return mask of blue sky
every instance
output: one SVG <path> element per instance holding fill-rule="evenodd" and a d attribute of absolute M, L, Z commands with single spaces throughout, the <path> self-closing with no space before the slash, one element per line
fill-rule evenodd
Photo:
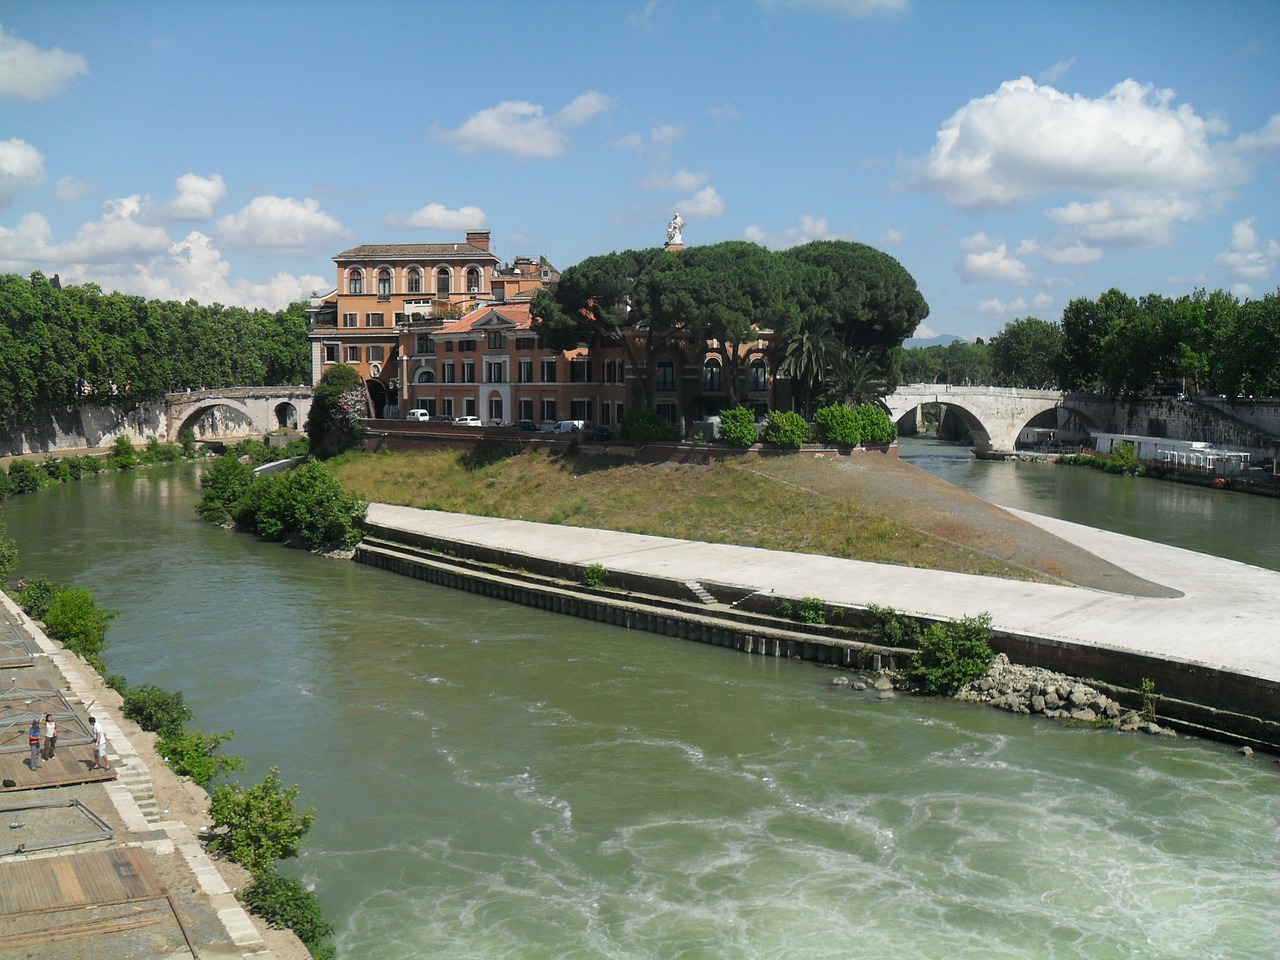
<path fill-rule="evenodd" d="M 563 2 L 110 2 L 0 4 L 0 271 L 45 273 L 148 296 L 275 308 L 334 285 L 333 254 L 358 243 L 453 241 L 469 228 L 488 228 L 498 256 L 545 255 L 561 269 L 593 254 L 663 243 L 667 219 L 679 211 L 687 245 L 746 238 L 776 249 L 819 238 L 855 239 L 890 252 L 914 275 L 932 310 L 919 335 L 989 336 L 1018 316 L 1058 319 L 1066 302 L 1116 286 L 1131 294 L 1184 294 L 1199 286 L 1258 297 L 1280 284 L 1280 7 L 1272 0 L 1205 2 L 990 2 L 986 0 L 567 0 Z"/>

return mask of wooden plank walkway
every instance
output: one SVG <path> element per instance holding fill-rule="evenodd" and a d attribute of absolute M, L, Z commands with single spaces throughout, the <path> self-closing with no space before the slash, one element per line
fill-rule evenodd
<path fill-rule="evenodd" d="M 138 848 L 119 848 L 0 864 L 0 916 L 56 911 L 85 906 L 123 903 L 162 898 L 166 893 L 153 866 L 144 851 Z"/>
<path fill-rule="evenodd" d="M 76 785 L 86 783 L 104 782 L 116 779 L 117 771 L 114 765 L 108 770 L 94 769 L 94 749 L 92 743 L 82 743 L 65 746 L 59 741 L 54 760 L 42 760 L 37 769 L 31 770 L 29 753 L 21 754 L 14 752 L 0 753 L 0 793 Z M 3 786 L 7 781 L 12 781 L 14 786 Z"/>

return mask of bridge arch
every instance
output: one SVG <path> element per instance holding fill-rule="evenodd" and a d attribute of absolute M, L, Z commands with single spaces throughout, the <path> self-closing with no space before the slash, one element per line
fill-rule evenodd
<path fill-rule="evenodd" d="M 297 406 L 290 401 L 285 400 L 276 404 L 274 410 L 275 427 L 284 429 L 299 429 L 300 425 Z"/>
<path fill-rule="evenodd" d="M 248 436 L 255 432 L 255 419 L 243 403 L 226 398 L 220 398 L 195 405 L 178 419 L 171 421 L 168 440 L 173 443 L 185 429 L 191 429 L 199 440 L 208 437 L 221 438 L 240 435 Z"/>
<path fill-rule="evenodd" d="M 962 421 L 973 438 L 975 454 L 980 457 L 1001 457 L 1014 452 L 1020 432 L 1036 417 L 1061 406 L 1063 395 L 1055 391 L 1020 390 L 1014 388 L 953 386 L 945 384 L 914 384 L 901 386 L 882 401 L 893 421 L 898 422 L 925 403 L 937 403 L 944 406 Z"/>

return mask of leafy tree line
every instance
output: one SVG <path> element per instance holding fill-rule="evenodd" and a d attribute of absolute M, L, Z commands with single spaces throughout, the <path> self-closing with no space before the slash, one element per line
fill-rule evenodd
<path fill-rule="evenodd" d="M 117 292 L 106 294 L 95 284 L 61 286 L 37 271 L 27 278 L 12 274 L 0 275 L 0 411 L 21 417 L 48 407 L 95 401 L 150 399 L 175 390 L 251 385 L 282 385 L 308 382 L 310 373 L 305 304 L 298 302 L 279 312 L 174 301 L 150 300 Z"/>
<path fill-rule="evenodd" d="M 941 382 L 1105 392 L 1116 397 L 1174 390 L 1236 397 L 1280 394 L 1280 291 L 1242 302 L 1222 289 L 1207 294 L 1204 288 L 1174 299 L 1153 293 L 1136 299 L 1114 288 L 1093 299 L 1076 297 L 1065 307 L 1060 323 L 1028 317 L 1008 323 L 991 341 L 904 350 L 898 364 L 901 382 Z"/>
<path fill-rule="evenodd" d="M 732 241 L 674 251 L 658 248 L 624 251 L 590 257 L 564 271 L 554 289 L 537 292 L 531 308 L 535 329 L 547 345 L 565 350 L 581 342 L 620 347 L 635 379 L 632 408 L 654 407 L 656 360 L 667 347 L 682 343 L 708 343 L 721 361 L 727 409 L 741 402 L 743 347 L 762 338 L 768 341 L 774 367 L 789 376 L 797 395 L 810 413 L 816 401 L 858 403 L 882 394 L 892 379 L 897 348 L 928 314 L 928 306 L 910 274 L 894 258 L 867 245 L 843 241 L 818 241 L 775 253 L 748 242 Z"/>

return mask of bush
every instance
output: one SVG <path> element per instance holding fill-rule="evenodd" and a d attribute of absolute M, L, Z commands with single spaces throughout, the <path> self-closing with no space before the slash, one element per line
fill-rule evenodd
<path fill-rule="evenodd" d="M 603 587 L 605 583 L 608 572 L 607 568 L 598 563 L 591 563 L 583 569 L 582 580 L 583 585 L 593 589 Z"/>
<path fill-rule="evenodd" d="M 196 455 L 197 445 L 195 434 L 193 428 L 185 427 L 179 433 L 179 443 L 183 456 L 189 459 L 193 459 Z"/>
<path fill-rule="evenodd" d="M 852 409 L 839 403 L 820 408 L 813 417 L 820 436 L 824 442 L 843 447 L 853 447 L 859 445 L 862 439 L 857 418 Z"/>
<path fill-rule="evenodd" d="M 669 441 L 677 439 L 676 427 L 653 409 L 644 408 L 630 411 L 625 413 L 619 426 L 619 433 L 623 439 L 636 443 Z"/>
<path fill-rule="evenodd" d="M 8 474 L 13 494 L 33 493 L 37 492 L 47 483 L 47 478 L 43 470 L 34 462 L 21 460 L 14 460 L 9 464 Z"/>
<path fill-rule="evenodd" d="M 3 518 L 0 516 L 0 582 L 5 582 L 18 562 L 18 549 L 14 540 L 6 536 L 7 530 Z"/>
<path fill-rule="evenodd" d="M 749 447 L 758 441 L 758 434 L 756 426 L 754 413 L 749 409 L 743 406 L 738 406 L 731 409 L 722 411 L 720 415 L 721 420 L 719 434 L 722 441 L 741 447 Z"/>
<path fill-rule="evenodd" d="M 197 513 L 203 518 L 213 523 L 224 524 L 234 521 L 241 502 L 245 497 L 254 479 L 252 469 L 232 455 L 223 455 L 202 473 L 200 481 L 203 495 L 196 507 Z"/>
<path fill-rule="evenodd" d="M 180 448 L 175 445 L 162 442 L 155 436 L 149 438 L 140 456 L 140 461 L 146 463 L 171 463 L 180 460 L 183 454 Z"/>
<path fill-rule="evenodd" d="M 271 872 L 262 872 L 237 896 L 252 913 L 267 921 L 272 927 L 291 929 L 316 959 L 333 956 L 333 946 L 327 942 L 333 937 L 333 927 L 323 918 L 317 897 L 296 880 Z"/>
<path fill-rule="evenodd" d="M 897 427 L 886 412 L 875 404 L 866 403 L 854 408 L 853 412 L 857 421 L 861 444 L 883 446 L 893 443 L 897 438 Z"/>
<path fill-rule="evenodd" d="M 124 698 L 123 715 L 137 723 L 145 730 L 157 733 L 164 737 L 180 734 L 185 724 L 192 716 L 181 692 L 168 692 L 152 684 L 145 684 L 128 691 Z"/>
<path fill-rule="evenodd" d="M 784 448 L 799 449 L 804 443 L 808 442 L 810 430 L 807 420 L 799 413 L 792 411 L 770 411 L 764 433 L 764 441 Z"/>
<path fill-rule="evenodd" d="M 70 467 L 65 459 L 56 459 L 51 456 L 46 456 L 45 460 L 40 465 L 50 483 L 63 483 L 73 479 Z"/>
<path fill-rule="evenodd" d="M 920 684 L 927 693 L 950 695 L 964 685 L 984 676 L 994 656 L 989 644 L 991 633 L 991 617 L 985 614 L 978 617 L 966 618 L 950 623 L 936 623 L 929 626 L 920 638 L 919 649 L 915 654 L 907 671 L 909 677 Z"/>
<path fill-rule="evenodd" d="M 66 588 L 61 584 L 43 577 L 34 577 L 28 582 L 26 587 L 18 597 L 18 603 L 27 614 L 34 620 L 44 621 L 53 602 L 55 595 Z"/>
<path fill-rule="evenodd" d="M 139 462 L 138 455 L 129 437 L 122 434 L 116 438 L 112 446 L 112 452 L 107 461 L 109 466 L 116 470 L 125 471 L 133 469 Z"/>
<path fill-rule="evenodd" d="M 71 651 L 82 657 L 101 673 L 103 668 L 100 656 L 106 645 L 105 634 L 108 624 L 117 614 L 113 611 L 107 611 L 98 607 L 93 596 L 88 590 L 73 587 L 61 590 L 55 594 L 44 619 L 48 634 L 62 643 Z"/>
<path fill-rule="evenodd" d="M 179 775 L 188 777 L 203 788 L 208 788 L 212 783 L 244 765 L 244 758 L 234 755 L 217 755 L 221 744 L 231 739 L 234 733 L 206 734 L 194 731 L 180 730 L 175 733 L 161 737 L 156 744 L 156 751 L 168 761 L 172 770 Z"/>
<path fill-rule="evenodd" d="M 297 812 L 294 807 L 298 786 L 283 790 L 277 769 L 273 768 L 263 783 L 245 789 L 237 784 L 219 786 L 214 790 L 209 810 L 216 836 L 209 842 L 208 847 L 257 874 L 267 871 L 279 860 L 297 855 L 302 838 L 313 824 L 314 811 Z"/>

